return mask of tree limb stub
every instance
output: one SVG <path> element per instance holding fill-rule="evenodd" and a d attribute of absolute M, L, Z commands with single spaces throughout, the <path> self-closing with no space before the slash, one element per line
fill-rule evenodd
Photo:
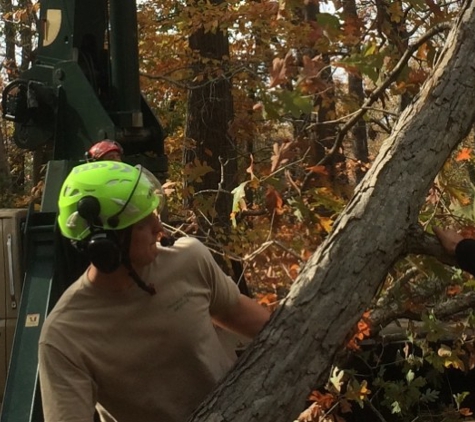
<path fill-rule="evenodd" d="M 475 68 L 469 59 L 475 52 L 475 14 L 473 1 L 469 1 L 453 27 L 437 68 L 423 87 L 417 100 L 401 115 L 392 135 L 388 138 L 370 170 L 357 188 L 353 198 L 335 223 L 333 232 L 310 259 L 281 306 L 274 314 L 269 324 L 241 357 L 236 366 L 191 418 L 192 422 L 215 421 L 218 413 L 224 422 L 269 422 L 293 420 L 301 411 L 312 387 L 325 384 L 333 358 L 350 330 L 370 303 L 375 292 L 391 266 L 406 250 L 408 233 L 417 220 L 418 213 L 430 185 L 451 151 L 469 132 L 475 117 Z"/>

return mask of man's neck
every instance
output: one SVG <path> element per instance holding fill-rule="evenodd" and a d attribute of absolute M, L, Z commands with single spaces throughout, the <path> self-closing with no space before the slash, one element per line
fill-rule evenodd
<path fill-rule="evenodd" d="M 89 280 L 94 286 L 104 290 L 115 292 L 126 290 L 130 288 L 134 283 L 134 282 L 130 276 L 128 270 L 122 265 L 115 271 L 111 273 L 104 273 L 100 271 L 92 264 L 87 271 L 87 275 Z"/>

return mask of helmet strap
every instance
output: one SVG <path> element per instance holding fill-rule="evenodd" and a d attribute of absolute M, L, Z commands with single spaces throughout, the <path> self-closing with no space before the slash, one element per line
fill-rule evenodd
<path fill-rule="evenodd" d="M 124 236 L 122 239 L 122 263 L 128 271 L 129 275 L 136 284 L 140 288 L 148 293 L 152 296 L 156 294 L 156 290 L 153 284 L 147 284 L 142 280 L 133 267 L 130 261 L 130 256 L 129 256 L 131 240 L 132 230 L 132 226 L 131 226 L 124 230 Z"/>

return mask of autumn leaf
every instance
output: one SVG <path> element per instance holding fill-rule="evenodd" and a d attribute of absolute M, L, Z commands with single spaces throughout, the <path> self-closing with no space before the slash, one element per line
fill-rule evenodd
<path fill-rule="evenodd" d="M 357 403 L 362 403 L 368 396 L 372 392 L 368 388 L 366 380 L 363 380 L 360 385 L 355 379 L 351 384 L 348 385 L 347 391 L 344 396 L 349 400 L 353 400 L 359 402 Z"/>
<path fill-rule="evenodd" d="M 449 357 L 452 355 L 452 351 L 451 348 L 446 345 L 442 344 L 440 348 L 439 346 L 438 352 L 438 356 L 443 357 Z"/>
<path fill-rule="evenodd" d="M 232 190 L 231 193 L 233 196 L 233 200 L 232 211 L 230 215 L 230 218 L 232 222 L 233 227 L 237 226 L 236 225 L 236 218 L 235 220 L 236 215 L 239 211 L 247 209 L 247 206 L 245 200 L 245 189 L 248 181 L 242 183 Z"/>
<path fill-rule="evenodd" d="M 470 160 L 471 158 L 472 149 L 470 148 L 462 148 L 455 158 L 456 161 L 463 161 Z"/>
<path fill-rule="evenodd" d="M 309 398 L 309 400 L 317 403 L 324 409 L 330 409 L 333 405 L 335 401 L 335 397 L 332 394 L 328 393 L 323 394 L 317 390 L 313 390 Z"/>
<path fill-rule="evenodd" d="M 348 349 L 356 351 L 360 349 L 358 342 L 364 339 L 364 338 L 369 337 L 371 331 L 370 328 L 370 323 L 369 318 L 370 312 L 366 311 L 358 323 L 352 338 L 348 342 L 346 346 Z"/>
<path fill-rule="evenodd" d="M 433 205 L 437 204 L 440 200 L 440 194 L 439 190 L 434 187 L 431 187 L 429 191 L 429 193 L 426 200 L 427 200 L 427 202 Z"/>
<path fill-rule="evenodd" d="M 280 194 L 274 187 L 268 185 L 267 190 L 265 196 L 266 207 L 269 212 L 274 213 L 274 212 L 280 215 L 281 214 L 283 213 L 283 200 Z"/>
<path fill-rule="evenodd" d="M 461 228 L 460 233 L 464 238 L 475 239 L 475 227 L 473 226 L 465 226 Z"/>
<path fill-rule="evenodd" d="M 448 184 L 445 188 L 448 194 L 449 194 L 455 199 L 462 205 L 469 205 L 471 201 L 470 199 L 464 191 L 453 186 L 448 186 Z"/>
<path fill-rule="evenodd" d="M 318 225 L 327 233 L 330 233 L 332 229 L 333 221 L 331 218 L 327 217 L 319 217 Z"/>
<path fill-rule="evenodd" d="M 341 392 L 341 388 L 343 384 L 344 372 L 345 371 L 341 370 L 337 367 L 335 367 L 332 372 L 331 376 L 329 380 L 330 382 L 336 390 L 337 392 Z"/>
<path fill-rule="evenodd" d="M 325 413 L 318 403 L 314 402 L 306 409 L 302 412 L 294 422 L 308 422 L 323 421 L 322 417 Z"/>
<path fill-rule="evenodd" d="M 284 59 L 278 58 L 274 58 L 272 65 L 272 68 L 270 72 L 271 78 L 269 87 L 272 88 L 277 86 L 287 81 L 287 77 L 291 74 L 291 66 L 294 61 L 291 50 L 286 55 Z"/>
<path fill-rule="evenodd" d="M 452 356 L 444 362 L 444 367 L 449 368 L 453 368 L 458 369 L 462 371 L 465 371 L 465 366 L 463 361 L 459 358 L 455 356 Z"/>
<path fill-rule="evenodd" d="M 307 166 L 307 171 L 323 175 L 328 176 L 328 172 L 325 166 L 319 165 L 314 165 L 316 166 L 308 167 Z"/>
<path fill-rule="evenodd" d="M 467 417 L 473 415 L 473 412 L 469 409 L 471 408 L 460 408 L 459 411 L 459 413 L 463 416 Z"/>
<path fill-rule="evenodd" d="M 274 293 L 270 293 L 263 295 L 259 295 L 258 302 L 260 305 L 264 305 L 268 306 L 275 303 L 278 299 L 277 295 Z"/>
<path fill-rule="evenodd" d="M 315 57 L 311 59 L 310 57 L 305 55 L 302 60 L 303 62 L 303 67 L 301 72 L 301 76 L 304 80 L 308 78 L 311 79 L 320 77 L 322 70 L 326 65 L 323 60 L 321 55 Z"/>
<path fill-rule="evenodd" d="M 446 292 L 448 296 L 454 296 L 462 292 L 462 287 L 457 285 L 447 286 Z"/>

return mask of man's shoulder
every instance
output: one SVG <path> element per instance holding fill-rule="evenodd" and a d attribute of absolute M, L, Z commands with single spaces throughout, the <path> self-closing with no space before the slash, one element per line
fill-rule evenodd
<path fill-rule="evenodd" d="M 80 298 L 80 292 L 83 288 L 84 279 L 85 275 L 83 275 L 68 287 L 57 301 L 52 310 L 46 318 L 42 330 L 41 338 L 43 338 L 60 327 L 63 321 L 69 319 L 71 315 L 68 310 L 75 308 L 75 304 Z"/>
<path fill-rule="evenodd" d="M 178 238 L 174 246 L 180 249 L 185 249 L 193 251 L 202 251 L 207 249 L 205 245 L 198 239 L 194 237 L 181 237 L 183 238 Z"/>

